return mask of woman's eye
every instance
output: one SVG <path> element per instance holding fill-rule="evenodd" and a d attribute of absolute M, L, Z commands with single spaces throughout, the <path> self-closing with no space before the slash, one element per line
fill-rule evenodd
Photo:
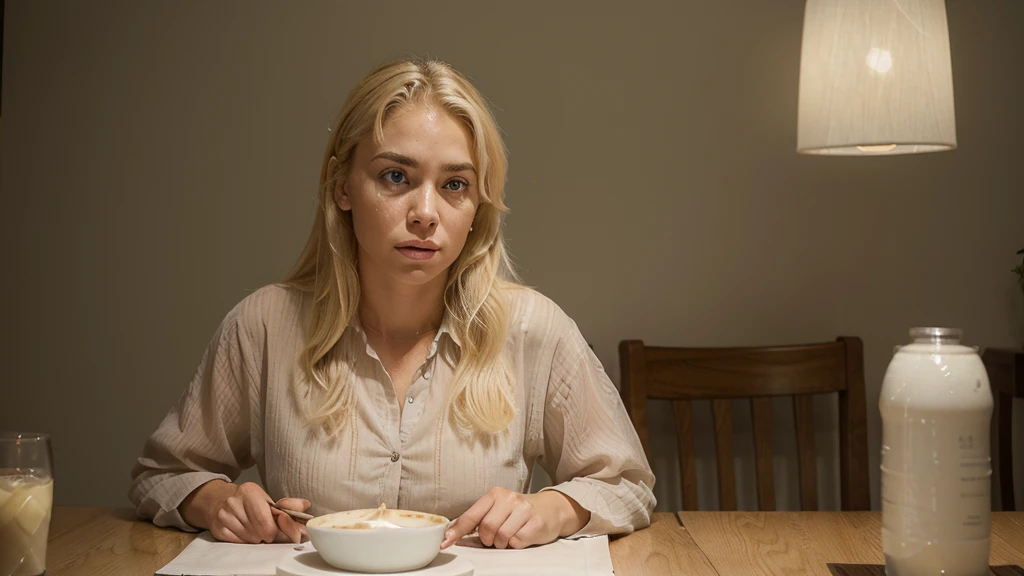
<path fill-rule="evenodd" d="M 383 175 L 385 179 L 388 183 L 395 184 L 400 184 L 405 181 L 405 175 L 401 172 L 397 170 L 389 170 Z"/>
<path fill-rule="evenodd" d="M 463 191 L 467 188 L 468 184 L 466 182 L 459 180 L 453 180 L 446 184 L 445 187 L 452 191 L 459 192 Z"/>

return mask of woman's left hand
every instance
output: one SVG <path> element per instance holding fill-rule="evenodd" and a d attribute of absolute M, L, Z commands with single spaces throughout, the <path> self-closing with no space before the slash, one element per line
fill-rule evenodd
<path fill-rule="evenodd" d="M 552 490 L 526 495 L 495 486 L 456 520 L 446 532 L 441 548 L 447 548 L 477 528 L 480 540 L 484 545 L 502 549 L 507 548 L 521 549 L 533 545 L 546 544 L 562 536 L 569 536 L 579 531 L 589 520 L 590 514 L 572 499 L 559 492 Z"/>

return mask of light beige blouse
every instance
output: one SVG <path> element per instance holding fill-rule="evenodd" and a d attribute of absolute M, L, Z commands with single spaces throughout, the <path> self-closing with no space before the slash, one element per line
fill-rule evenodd
<path fill-rule="evenodd" d="M 305 340 L 304 294 L 294 289 L 273 284 L 249 295 L 227 315 L 210 344 L 188 388 L 149 439 L 132 472 L 131 498 L 141 516 L 159 525 L 191 530 L 176 509 L 192 490 L 212 479 L 234 480 L 242 470 L 255 464 L 271 498 L 302 497 L 312 501 L 311 514 L 378 506 L 419 510 L 456 518 L 492 487 L 499 486 L 522 493 L 528 490 L 535 462 L 547 470 L 557 489 L 591 512 L 591 520 L 577 535 L 624 533 L 648 526 L 654 505 L 654 478 L 636 434 L 616 390 L 573 321 L 552 301 L 531 289 L 513 290 L 513 319 L 507 345 L 517 379 L 517 415 L 508 430 L 493 437 L 459 435 L 443 417 L 445 389 L 454 372 L 443 347 L 460 345 L 445 325 L 441 327 L 409 391 L 405 410 L 400 412 L 391 381 L 357 321 L 348 327 L 337 345 L 349 347 L 355 362 L 356 417 L 339 436 L 332 439 L 305 423 L 291 387 L 296 386 L 296 360 Z"/>

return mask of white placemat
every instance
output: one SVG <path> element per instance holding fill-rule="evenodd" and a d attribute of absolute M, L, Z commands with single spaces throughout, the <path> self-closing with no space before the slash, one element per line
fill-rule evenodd
<path fill-rule="evenodd" d="M 475 568 L 474 576 L 613 576 L 608 536 L 601 536 L 571 540 L 561 539 L 547 545 L 519 550 L 507 549 L 503 550 L 480 547 L 459 545 L 451 547 L 446 550 L 471 561 Z M 464 543 L 471 543 L 471 538 L 465 538 Z"/>
<path fill-rule="evenodd" d="M 155 573 L 158 576 L 276 576 L 276 565 L 285 559 L 303 552 L 315 551 L 310 541 L 303 544 L 236 544 L 216 541 L 208 531 L 202 533 L 169 563 Z"/>
<path fill-rule="evenodd" d="M 443 551 L 472 562 L 476 576 L 613 576 L 607 536 L 575 540 L 560 540 L 547 545 L 521 550 L 499 550 L 472 546 L 475 540 L 468 538 L 463 542 L 469 546 L 458 545 Z M 309 541 L 301 545 L 287 544 L 235 544 L 216 541 L 208 532 L 203 532 L 172 561 L 155 573 L 159 576 L 276 576 L 278 565 L 299 555 L 316 550 Z"/>

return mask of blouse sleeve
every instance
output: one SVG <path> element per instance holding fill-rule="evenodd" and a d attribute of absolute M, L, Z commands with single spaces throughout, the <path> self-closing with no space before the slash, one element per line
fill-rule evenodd
<path fill-rule="evenodd" d="M 223 321 L 209 345 L 193 378 L 176 406 L 172 408 L 146 443 L 142 455 L 133 467 L 129 496 L 141 518 L 152 520 L 157 526 L 172 526 L 188 531 L 196 530 L 184 521 L 177 509 L 186 496 L 202 484 L 215 479 L 233 481 L 241 471 L 253 464 L 250 448 L 250 431 L 249 388 L 251 383 L 257 382 L 252 343 L 240 326 L 239 307 L 235 308 Z"/>
<path fill-rule="evenodd" d="M 572 537 L 631 532 L 649 526 L 655 502 L 652 490 L 655 480 L 636 432 L 615 387 L 574 323 L 566 317 L 569 327 L 556 343 L 549 380 L 544 415 L 544 453 L 539 462 L 548 472 L 556 485 L 544 490 L 556 490 L 570 497 L 591 513 L 590 522 Z"/>

